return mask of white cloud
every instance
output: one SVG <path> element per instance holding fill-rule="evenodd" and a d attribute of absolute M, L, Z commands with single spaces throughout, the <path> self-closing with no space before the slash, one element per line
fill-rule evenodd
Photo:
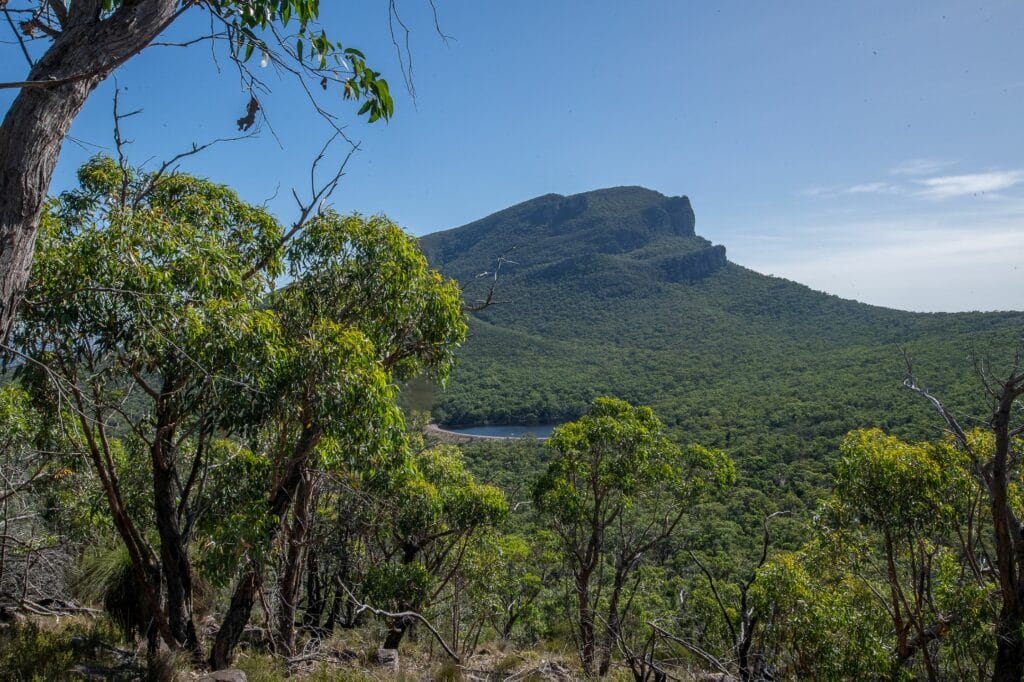
<path fill-rule="evenodd" d="M 1024 182 L 1024 172 L 1017 170 L 1012 171 L 998 171 L 983 173 L 934 177 L 914 181 L 925 188 L 916 193 L 920 197 L 932 199 L 943 199 L 992 193 L 1012 187 Z"/>
<path fill-rule="evenodd" d="M 814 186 L 801 190 L 798 195 L 818 199 L 835 199 L 847 196 L 882 195 L 906 195 L 921 199 L 940 200 L 971 196 L 998 196 L 996 193 L 1024 183 L 1024 170 L 997 171 L 907 179 L 911 184 L 879 181 L 865 182 L 847 186 L 836 185 L 828 186 Z M 925 168 L 923 162 L 920 167 Z"/>
<path fill-rule="evenodd" d="M 899 194 L 903 192 L 903 188 L 896 184 L 881 182 L 871 182 L 856 185 L 846 188 L 842 191 L 847 194 Z"/>
<path fill-rule="evenodd" d="M 832 199 L 847 195 L 878 194 L 894 195 L 904 193 L 904 188 L 896 184 L 884 182 L 869 182 L 848 186 L 814 186 L 803 189 L 798 194 L 806 197 L 826 199 Z"/>
<path fill-rule="evenodd" d="M 835 187 L 830 187 L 812 186 L 800 190 L 796 193 L 800 196 L 815 198 L 833 197 L 838 196 L 839 188 Z"/>
<path fill-rule="evenodd" d="M 890 174 L 895 175 L 917 176 L 930 175 L 952 165 L 954 162 L 923 158 L 906 160 L 890 169 Z"/>
<path fill-rule="evenodd" d="M 972 209 L 906 214 L 883 212 L 842 217 L 825 213 L 800 226 L 788 221 L 765 236 L 774 236 L 774 240 L 741 234 L 722 239 L 730 248 L 730 259 L 753 269 L 803 283 L 815 289 L 877 305 L 917 311 L 1024 310 L 1024 201 L 1008 201 L 973 205 Z"/>

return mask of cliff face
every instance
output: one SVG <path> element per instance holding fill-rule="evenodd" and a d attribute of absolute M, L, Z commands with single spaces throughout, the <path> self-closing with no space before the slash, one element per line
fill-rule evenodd
<path fill-rule="evenodd" d="M 658 282 L 692 282 L 712 275 L 726 265 L 725 249 L 695 235 L 695 216 L 688 197 L 670 197 L 639 187 L 620 187 L 567 196 L 549 194 L 524 202 L 462 227 L 426 236 L 420 241 L 432 264 L 463 281 L 492 268 L 503 256 L 502 275 L 508 283 L 534 281 L 563 281 L 611 293 L 626 293 L 637 286 L 649 286 Z"/>
<path fill-rule="evenodd" d="M 660 260 L 658 264 L 666 280 L 673 282 L 692 281 L 702 279 L 716 272 L 725 266 L 727 262 L 725 246 L 715 245 L 678 256 L 670 256 Z"/>

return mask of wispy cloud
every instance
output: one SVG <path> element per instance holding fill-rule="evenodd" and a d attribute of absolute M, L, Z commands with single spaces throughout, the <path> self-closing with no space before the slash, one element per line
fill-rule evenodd
<path fill-rule="evenodd" d="M 1012 170 L 970 174 L 942 176 L 916 180 L 917 184 L 923 187 L 916 195 L 927 199 L 946 199 L 967 196 L 990 194 L 1015 186 L 1024 182 L 1024 171 Z"/>
<path fill-rule="evenodd" d="M 764 273 L 773 273 L 846 298 L 908 310 L 943 311 L 989 309 L 1022 309 L 1019 293 L 1024 287 L 1024 261 L 1019 254 L 1024 240 L 1024 202 L 985 203 L 978 211 L 937 211 L 925 214 L 861 216 L 838 222 L 814 221 L 801 225 L 786 224 L 785 232 L 778 232 L 775 244 L 739 235 L 727 241 L 732 260 Z"/>
<path fill-rule="evenodd" d="M 847 185 L 813 186 L 800 191 L 798 195 L 818 199 L 835 199 L 845 197 L 873 195 L 903 195 L 919 199 L 938 200 L 975 196 L 1000 197 L 998 193 L 1024 183 L 1024 170 L 995 170 L 977 173 L 923 176 L 950 163 L 920 159 L 907 162 L 891 170 L 891 174 L 907 176 L 903 181 L 873 181 Z"/>
<path fill-rule="evenodd" d="M 953 162 L 933 159 L 921 158 L 906 160 L 890 169 L 890 174 L 904 176 L 919 176 L 930 175 L 935 173 L 954 164 Z"/>
<path fill-rule="evenodd" d="M 830 187 L 813 186 L 809 187 L 805 187 L 797 192 L 798 195 L 813 198 L 818 198 L 835 197 L 840 188 L 836 187 Z"/>
<path fill-rule="evenodd" d="M 813 198 L 832 199 L 843 196 L 852 195 L 877 194 L 892 195 L 905 193 L 905 188 L 897 184 L 886 182 L 868 182 L 847 186 L 815 186 L 806 188 L 800 191 L 799 195 Z"/>
<path fill-rule="evenodd" d="M 871 182 L 869 183 L 864 183 L 851 186 L 844 189 L 842 193 L 849 194 L 900 194 L 905 190 L 900 186 L 892 183 L 880 182 Z"/>

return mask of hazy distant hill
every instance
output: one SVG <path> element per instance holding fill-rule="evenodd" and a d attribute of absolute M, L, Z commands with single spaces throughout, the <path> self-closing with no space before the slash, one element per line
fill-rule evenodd
<path fill-rule="evenodd" d="M 668 197 L 640 187 L 620 187 L 566 197 L 552 194 L 530 200 L 459 228 L 429 235 L 420 242 L 432 264 L 465 283 L 469 300 L 483 295 L 498 260 L 504 256 L 494 297 L 500 302 L 473 316 L 470 335 L 449 388 L 435 397 L 435 417 L 451 424 L 505 423 L 560 420 L 576 416 L 595 395 L 612 394 L 653 406 L 679 436 L 728 447 L 740 456 L 791 459 L 831 451 L 840 435 L 857 426 L 880 425 L 908 436 L 936 436 L 939 425 L 923 403 L 900 387 L 904 368 L 899 346 L 908 348 L 923 379 L 961 410 L 984 404 L 970 357 L 1009 359 L 1024 330 L 1023 313 L 919 314 L 871 306 L 821 293 L 787 280 L 761 275 L 726 260 L 726 250 L 696 235 L 694 214 L 687 197 Z"/>

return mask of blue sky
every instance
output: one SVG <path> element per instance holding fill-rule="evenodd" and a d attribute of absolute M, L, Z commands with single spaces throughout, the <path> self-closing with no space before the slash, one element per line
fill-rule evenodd
<path fill-rule="evenodd" d="M 700 234 L 727 246 L 732 261 L 864 302 L 916 310 L 1024 309 L 1024 3 L 1006 2 L 611 2 L 437 0 L 441 27 L 455 38 L 446 44 L 435 34 L 427 0 L 399 0 L 398 6 L 410 27 L 416 100 L 405 92 L 387 25 L 387 2 L 324 3 L 323 22 L 334 37 L 361 48 L 392 83 L 398 111 L 391 123 L 367 126 L 340 100 L 332 102 L 362 146 L 332 202 L 340 211 L 385 212 L 416 235 L 456 226 L 548 191 L 568 194 L 617 185 L 639 185 L 692 198 Z M 144 109 L 125 124 L 133 161 L 153 163 L 195 143 L 231 135 L 247 99 L 226 61 L 213 62 L 208 45 L 189 48 L 152 48 L 116 72 L 124 109 Z M 265 73 L 275 92 L 263 99 L 274 134 L 264 125 L 258 138 L 216 147 L 183 167 L 235 186 L 249 201 L 267 201 L 284 222 L 294 214 L 290 190 L 308 187 L 308 165 L 329 132 L 294 87 L 269 69 Z M 69 187 L 77 165 L 95 149 L 111 147 L 111 81 L 93 95 L 66 144 L 52 189 Z M 12 46 L 2 45 L 0 79 L 19 80 L 25 73 Z M 199 13 L 173 29 L 172 37 L 198 35 L 204 25 Z"/>

